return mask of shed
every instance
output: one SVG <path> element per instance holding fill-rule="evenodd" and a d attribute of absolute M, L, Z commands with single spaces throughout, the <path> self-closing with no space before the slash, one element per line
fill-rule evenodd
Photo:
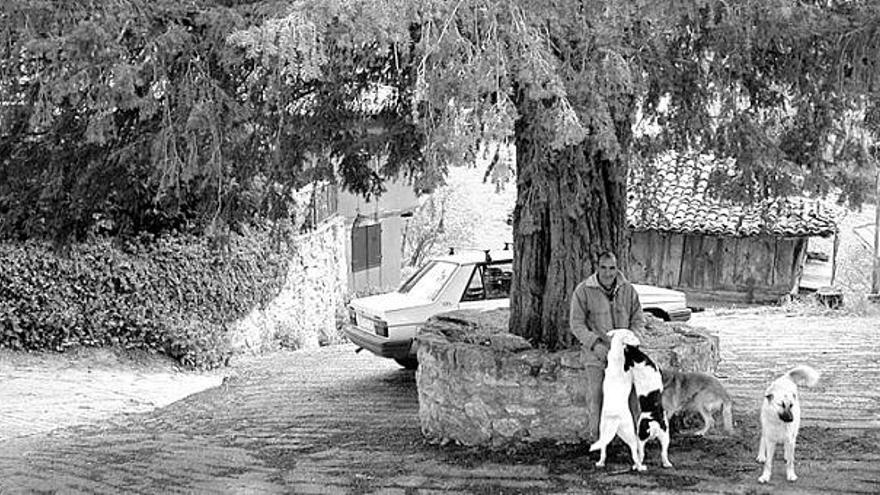
<path fill-rule="evenodd" d="M 628 275 L 632 281 L 677 289 L 687 293 L 690 302 L 773 303 L 798 291 L 810 237 L 828 237 L 837 235 L 837 211 L 823 202 L 800 197 L 764 201 L 757 204 L 745 205 L 722 201 L 708 194 L 712 165 L 695 166 L 692 162 L 678 166 L 671 163 L 634 170 L 629 182 L 627 221 L 631 232 Z"/>

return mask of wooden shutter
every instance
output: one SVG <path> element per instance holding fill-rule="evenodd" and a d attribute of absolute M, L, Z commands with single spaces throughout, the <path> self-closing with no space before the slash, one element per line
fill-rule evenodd
<path fill-rule="evenodd" d="M 367 228 L 358 226 L 352 228 L 351 240 L 352 238 L 351 249 L 351 255 L 352 271 L 357 272 L 367 268 Z"/>
<path fill-rule="evenodd" d="M 376 225 L 371 225 L 366 228 L 366 267 L 369 268 L 380 266 L 382 257 L 381 238 L 381 224 L 374 224 Z"/>

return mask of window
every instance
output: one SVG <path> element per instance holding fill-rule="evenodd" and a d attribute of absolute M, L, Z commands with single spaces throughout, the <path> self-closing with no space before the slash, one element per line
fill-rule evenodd
<path fill-rule="evenodd" d="M 505 263 L 503 264 L 489 265 L 484 268 L 484 281 L 486 289 L 486 299 L 497 299 L 509 297 L 512 279 L 512 263 Z"/>
<path fill-rule="evenodd" d="M 381 265 L 381 224 L 355 226 L 352 230 L 352 271 L 356 272 L 379 266 Z"/>
<path fill-rule="evenodd" d="M 471 278 L 461 300 L 463 302 L 472 301 L 476 301 L 485 299 L 485 292 L 483 282 L 483 266 L 477 266 L 472 273 Z"/>
<path fill-rule="evenodd" d="M 398 292 L 411 295 L 418 298 L 431 300 L 435 299 L 457 267 L 455 263 L 436 261 L 432 261 L 421 268 L 406 281 L 401 287 Z"/>
<path fill-rule="evenodd" d="M 508 262 L 476 266 L 469 283 L 462 297 L 461 301 L 477 301 L 487 299 L 500 299 L 509 297 L 510 289 L 512 278 L 512 263 Z"/>

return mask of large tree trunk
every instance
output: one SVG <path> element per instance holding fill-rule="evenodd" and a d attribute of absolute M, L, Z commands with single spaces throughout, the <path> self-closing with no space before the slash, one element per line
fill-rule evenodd
<path fill-rule="evenodd" d="M 605 249 L 616 252 L 621 268 L 627 263 L 625 214 L 627 162 L 619 155 L 610 159 L 592 146 L 589 138 L 581 144 L 556 151 L 549 148 L 548 132 L 541 124 L 543 107 L 533 102 L 526 102 L 520 106 L 520 115 L 515 132 L 517 156 L 517 200 L 513 219 L 514 241 L 514 276 L 511 295 L 510 331 L 527 339 L 534 345 L 552 350 L 567 347 L 573 342 L 568 323 L 570 297 L 576 285 L 595 270 L 598 256 Z M 623 149 L 629 145 L 631 134 L 627 121 L 618 127 L 618 135 Z"/>

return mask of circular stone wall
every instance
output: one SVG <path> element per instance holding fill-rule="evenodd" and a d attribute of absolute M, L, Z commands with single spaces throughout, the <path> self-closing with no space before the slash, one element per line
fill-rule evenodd
<path fill-rule="evenodd" d="M 416 337 L 419 366 L 416 373 L 419 401 L 419 415 L 422 432 L 429 441 L 443 443 L 454 441 L 460 444 L 499 447 L 517 443 L 547 440 L 565 443 L 576 443 L 592 440 L 588 426 L 590 418 L 599 415 L 599 410 L 592 410 L 586 396 L 590 383 L 602 380 L 603 365 L 589 353 L 576 349 L 552 352 L 533 349 L 524 338 L 507 333 L 509 309 L 486 312 L 458 311 L 439 315 L 429 320 Z M 682 324 L 667 324 L 649 315 L 647 329 L 642 335 L 642 348 L 660 367 L 686 371 L 714 372 L 720 359 L 718 339 L 704 330 Z"/>

